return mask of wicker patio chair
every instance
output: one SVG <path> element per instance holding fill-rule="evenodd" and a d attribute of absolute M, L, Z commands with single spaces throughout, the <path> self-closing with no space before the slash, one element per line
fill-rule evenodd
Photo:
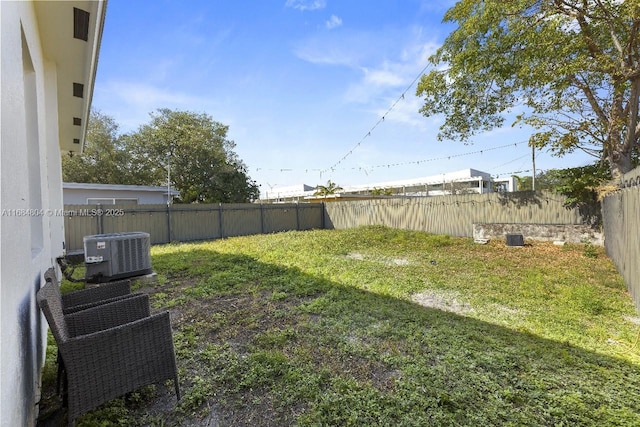
<path fill-rule="evenodd" d="M 174 382 L 177 399 L 181 398 L 169 314 L 165 312 L 150 316 L 148 295 L 139 295 L 64 315 L 62 307 L 62 301 L 58 290 L 53 282 L 48 282 L 37 292 L 37 301 L 44 314 L 56 340 L 60 356 L 65 365 L 68 388 L 68 425 L 73 425 L 77 417 L 108 401 L 146 385 L 157 383 L 170 379 Z"/>
<path fill-rule="evenodd" d="M 129 280 L 123 280 L 105 283 L 99 286 L 84 289 L 67 293 L 61 295 L 64 315 L 79 311 L 99 305 L 136 295 L 131 293 L 131 284 Z M 49 268 L 44 274 L 45 281 L 54 283 L 59 289 L 59 283 L 54 268 Z"/>
<path fill-rule="evenodd" d="M 103 284 L 103 285 L 67 293 L 61 295 L 63 313 L 68 314 L 80 311 L 89 308 L 126 298 L 140 294 L 131 294 L 130 280 L 121 280 Z M 61 394 L 61 386 L 63 381 L 65 368 L 63 360 L 58 352 L 57 359 L 57 373 L 56 388 L 57 394 Z M 54 268 L 51 267 L 45 271 L 44 276 L 46 282 L 50 282 L 55 285 L 54 289 L 59 293 L 59 283 Z M 64 386 L 62 392 L 64 397 L 63 404 L 67 404 Z"/>

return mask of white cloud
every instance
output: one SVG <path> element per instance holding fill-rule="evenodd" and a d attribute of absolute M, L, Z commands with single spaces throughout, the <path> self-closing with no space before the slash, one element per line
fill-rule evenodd
<path fill-rule="evenodd" d="M 415 96 L 415 85 L 409 86 L 428 63 L 428 57 L 435 52 L 438 46 L 435 42 L 421 40 L 421 31 L 417 30 L 398 40 L 398 46 L 395 51 L 387 51 L 387 59 L 372 61 L 372 65 L 359 67 L 363 76 L 358 80 L 351 83 L 347 89 L 344 96 L 345 101 L 363 104 L 370 111 L 379 117 L 385 116 L 385 121 L 391 121 L 423 130 L 427 127 L 433 127 L 434 123 L 430 123 L 418 112 L 422 104 L 422 100 Z M 393 104 L 393 110 L 386 114 Z M 404 97 L 400 98 L 403 93 Z"/>
<path fill-rule="evenodd" d="M 119 98 L 127 104 L 143 106 L 148 105 L 161 105 L 165 104 L 178 105 L 186 105 L 194 101 L 194 97 L 178 92 L 166 90 L 143 83 L 113 82 L 108 84 L 110 90 L 115 97 Z"/>
<path fill-rule="evenodd" d="M 287 0 L 285 6 L 300 10 L 300 11 L 311 10 L 317 10 L 322 9 L 326 7 L 326 0 Z"/>
<path fill-rule="evenodd" d="M 413 51 L 414 55 L 402 55 L 392 61 L 388 60 L 376 63 L 369 67 L 360 67 L 362 78 L 351 83 L 346 91 L 344 96 L 346 101 L 366 104 L 378 99 L 394 96 L 400 96 L 414 80 L 427 64 L 426 59 L 421 53 L 428 49 L 425 44 L 418 46 L 406 46 L 404 51 Z M 407 96 L 414 97 L 415 85 L 408 91 Z"/>
<path fill-rule="evenodd" d="M 439 126 L 440 116 L 434 119 L 428 120 L 418 112 L 422 105 L 422 100 L 414 95 L 411 90 L 402 98 L 388 99 L 388 106 L 384 109 L 380 108 L 375 113 L 380 117 L 385 117 L 385 121 L 395 122 L 419 128 L 425 130 L 430 127 L 437 130 L 436 122 Z M 391 105 L 393 107 L 390 112 Z"/>
<path fill-rule="evenodd" d="M 341 83 L 345 85 L 343 98 L 344 102 L 357 104 L 377 117 L 382 117 L 394 103 L 398 101 L 392 112 L 384 119 L 420 130 L 433 125 L 418 113 L 422 101 L 415 96 L 415 85 L 408 87 L 428 63 L 428 59 L 440 45 L 430 33 L 418 27 L 375 32 L 371 31 L 366 32 L 349 30 L 342 30 L 338 32 L 326 32 L 304 40 L 297 45 L 295 53 L 300 59 L 316 64 L 340 66 L 352 69 L 358 77 Z M 397 100 L 407 90 L 404 99 Z"/>
<path fill-rule="evenodd" d="M 356 68 L 360 68 L 381 52 L 380 37 L 374 33 L 343 30 L 339 32 L 327 32 L 299 41 L 294 48 L 294 54 L 299 58 L 305 61 L 318 64 L 338 65 Z"/>
<path fill-rule="evenodd" d="M 437 50 L 439 44 L 430 33 L 418 27 L 375 32 L 361 32 L 349 30 L 322 33 L 300 42 L 295 52 L 299 58 L 314 64 L 335 65 L 350 68 L 353 72 L 346 75 L 355 76 L 351 80 L 339 82 L 345 86 L 342 100 L 347 104 L 356 104 L 361 111 L 367 111 L 374 118 L 385 117 L 385 122 L 394 123 L 405 129 L 413 129 L 419 132 L 430 130 L 436 133 L 440 118 L 435 121 L 426 119 L 419 113 L 423 101 L 415 96 L 415 84 L 409 86 L 429 62 L 428 58 Z M 404 98 L 399 97 L 404 93 Z"/>
<path fill-rule="evenodd" d="M 97 88 L 94 97 L 94 106 L 101 111 L 114 117 L 124 132 L 133 131 L 139 126 L 149 121 L 149 114 L 160 108 L 184 109 L 194 111 L 209 110 L 211 106 L 209 101 L 177 91 L 168 90 L 145 83 L 118 81 L 110 81 Z"/>
<path fill-rule="evenodd" d="M 294 49 L 294 54 L 299 58 L 310 63 L 345 66 L 364 71 L 363 78 L 373 84 L 379 84 L 385 81 L 399 83 L 397 76 L 416 77 L 407 75 L 417 72 L 428 63 L 428 57 L 434 53 L 440 44 L 435 41 L 424 41 L 431 36 L 424 33 L 421 28 L 389 30 L 379 32 L 342 30 L 338 32 L 327 32 L 299 41 Z"/>
<path fill-rule="evenodd" d="M 296 51 L 296 56 L 305 61 L 316 64 L 339 65 L 353 67 L 357 62 L 357 60 L 349 50 L 337 46 L 321 50 L 316 50 L 308 48 L 301 48 Z"/>
<path fill-rule="evenodd" d="M 295 48 L 294 52 L 297 57 L 305 61 L 316 64 L 338 65 L 357 68 L 359 63 L 364 59 L 364 55 L 363 50 L 357 48 L 357 44 L 345 37 L 340 44 L 337 39 L 335 42 L 318 38 L 306 40 Z"/>
<path fill-rule="evenodd" d="M 435 13 L 441 16 L 448 10 L 453 7 L 454 7 L 458 0 L 441 0 L 437 1 L 429 0 L 421 0 L 419 9 L 420 13 Z"/>
<path fill-rule="evenodd" d="M 332 15 L 329 20 L 325 23 L 327 29 L 334 29 L 341 26 L 342 24 L 342 19 L 334 15 Z"/>
<path fill-rule="evenodd" d="M 363 69 L 364 73 L 364 84 L 368 84 L 376 86 L 396 86 L 400 85 L 405 81 L 399 74 L 388 69 L 375 69 L 371 70 L 367 68 Z"/>

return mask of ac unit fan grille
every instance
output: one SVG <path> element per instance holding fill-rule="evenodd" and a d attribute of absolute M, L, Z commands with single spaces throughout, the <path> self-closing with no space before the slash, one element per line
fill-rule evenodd
<path fill-rule="evenodd" d="M 130 239 L 124 239 L 115 241 L 117 247 L 118 263 L 122 272 L 126 272 L 143 270 L 149 268 L 150 264 L 149 253 L 149 247 L 144 243 L 148 243 L 148 240 L 137 238 Z"/>

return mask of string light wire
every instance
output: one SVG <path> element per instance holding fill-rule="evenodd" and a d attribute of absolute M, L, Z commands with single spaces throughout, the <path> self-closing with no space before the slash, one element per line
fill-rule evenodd
<path fill-rule="evenodd" d="M 428 63 L 418 74 L 402 93 L 382 116 L 378 120 L 373 126 L 352 148 L 335 163 L 331 166 L 325 169 L 320 171 L 320 177 L 322 177 L 322 174 L 328 171 L 335 171 L 337 166 L 345 160 L 364 142 L 367 137 L 370 137 L 372 132 L 376 129 L 379 124 L 383 122 L 388 114 L 393 111 L 396 106 L 400 101 L 405 99 L 405 95 L 421 77 L 429 66 Z"/>
<path fill-rule="evenodd" d="M 360 170 L 366 172 L 366 170 L 372 170 L 380 168 L 387 168 L 411 165 L 445 160 L 478 154 L 481 154 L 495 150 L 511 147 L 516 147 L 526 143 L 529 141 L 521 141 L 519 142 L 506 144 L 498 146 L 463 153 L 447 155 L 433 158 L 417 160 L 413 161 L 384 164 L 370 166 L 365 168 L 361 166 L 357 167 L 343 168 L 337 169 L 333 167 L 332 171 Z M 275 169 L 257 168 L 256 171 L 267 171 L 286 172 L 293 171 L 296 169 L 288 168 L 279 168 Z M 304 168 L 305 173 L 312 172 L 326 172 L 326 170 L 306 168 Z M 520 159 L 529 155 L 528 153 L 526 155 L 519 157 L 504 164 L 497 166 L 491 169 L 495 169 Z"/>

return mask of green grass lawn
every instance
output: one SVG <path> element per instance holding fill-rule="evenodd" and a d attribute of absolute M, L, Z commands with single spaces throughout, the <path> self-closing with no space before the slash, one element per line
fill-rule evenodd
<path fill-rule="evenodd" d="M 619 275 L 602 249 L 581 245 L 556 246 L 540 242 L 522 247 L 507 247 L 502 240 L 480 246 L 467 239 L 374 227 L 354 229 L 295 232 L 234 238 L 203 243 L 167 245 L 152 247 L 152 262 L 160 280 L 154 285 L 138 285 L 140 290 L 150 294 L 154 309 L 171 311 L 183 399 L 177 405 L 171 384 L 148 387 L 81 417 L 78 425 L 89 425 L 352 426 L 640 426 L 640 318 Z M 51 374 L 44 387 L 54 387 Z M 47 370 L 56 369 L 50 359 Z"/>

